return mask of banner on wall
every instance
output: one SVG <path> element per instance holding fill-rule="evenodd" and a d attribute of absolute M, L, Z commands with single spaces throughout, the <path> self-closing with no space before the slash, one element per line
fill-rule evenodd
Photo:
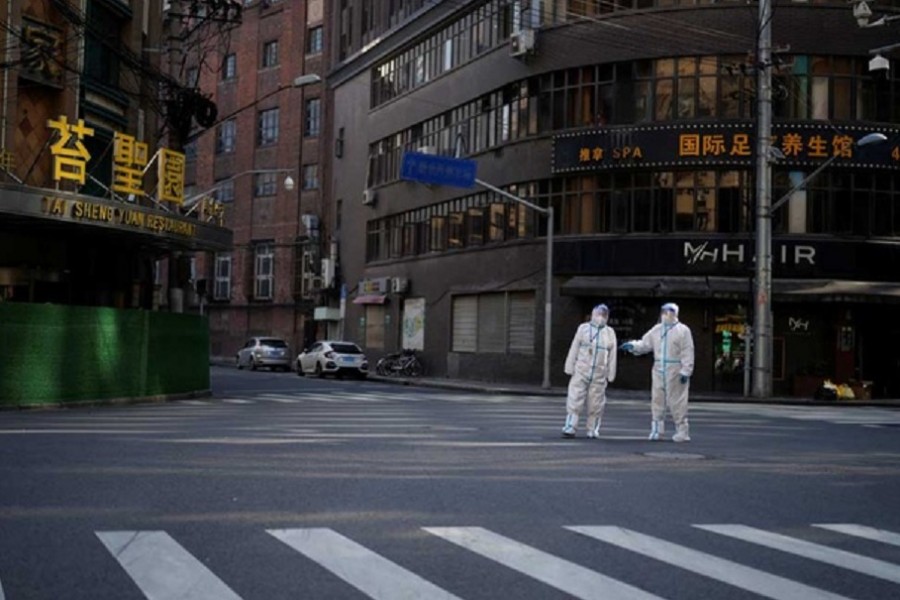
<path fill-rule="evenodd" d="M 424 350 L 425 298 L 411 298 L 404 301 L 402 336 L 402 347 L 405 349 Z"/>

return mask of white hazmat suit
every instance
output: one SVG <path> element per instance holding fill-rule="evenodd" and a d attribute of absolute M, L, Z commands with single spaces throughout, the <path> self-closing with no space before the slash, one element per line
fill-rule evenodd
<path fill-rule="evenodd" d="M 571 376 L 568 388 L 566 408 L 567 414 L 565 425 L 562 432 L 564 437 L 574 437 L 582 409 L 587 402 L 587 435 L 590 439 L 599 437 L 599 431 L 606 402 L 606 392 L 607 384 L 615 381 L 617 362 L 617 341 L 615 331 L 607 325 L 609 311 L 606 305 L 601 304 L 593 309 L 590 322 L 579 325 L 569 350 L 565 364 L 565 373 Z"/>
<path fill-rule="evenodd" d="M 622 345 L 622 349 L 637 355 L 653 352 L 651 403 L 652 421 L 649 439 L 655 441 L 660 440 L 665 431 L 665 414 L 667 406 L 676 427 L 676 432 L 672 439 L 676 442 L 690 442 L 689 427 L 687 416 L 688 410 L 689 380 L 693 372 L 695 359 L 694 346 L 690 328 L 678 320 L 678 306 L 672 302 L 662 306 L 661 321 L 652 328 L 639 340 L 632 340 Z"/>

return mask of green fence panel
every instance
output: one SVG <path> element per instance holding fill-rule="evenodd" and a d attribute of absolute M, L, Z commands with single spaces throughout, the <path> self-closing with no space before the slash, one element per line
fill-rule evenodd
<path fill-rule="evenodd" d="M 187 391 L 206 390 L 210 389 L 209 368 L 209 331 L 207 318 L 191 315 L 155 312 L 149 314 L 147 376 L 146 382 L 148 394 L 164 394 L 176 391 Z"/>
<path fill-rule="evenodd" d="M 46 304 L 0 303 L 0 404 L 19 406 L 195 392 L 209 389 L 208 356 L 208 327 L 206 319 L 194 316 L 108 308 L 67 306 Z M 196 372 L 201 361 L 205 367 Z"/>

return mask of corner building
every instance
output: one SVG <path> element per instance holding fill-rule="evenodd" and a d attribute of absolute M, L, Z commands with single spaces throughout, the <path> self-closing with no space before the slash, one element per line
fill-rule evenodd
<path fill-rule="evenodd" d="M 682 320 L 693 329 L 697 357 L 693 390 L 740 393 L 745 385 L 745 346 L 754 303 L 757 7 L 735 2 L 593 1 L 349 2 L 334 5 L 333 125 L 337 148 L 330 185 L 339 210 L 341 271 L 346 289 L 345 332 L 375 355 L 405 347 L 419 348 L 428 375 L 483 380 L 541 383 L 544 335 L 551 335 L 553 385 L 564 385 L 563 362 L 574 331 L 596 303 L 607 302 L 619 339 L 637 338 L 655 323 L 662 302 L 679 302 Z M 775 2 L 773 26 L 773 146 L 781 152 L 773 165 L 773 203 L 837 153 L 838 157 L 773 213 L 774 393 L 807 396 L 826 378 L 877 398 L 900 394 L 899 356 L 882 350 L 882 341 L 900 334 L 900 324 L 891 316 L 900 301 L 900 147 L 900 87 L 894 67 L 886 74 L 869 72 L 870 49 L 892 44 L 897 34 L 888 27 L 859 29 L 846 3 Z M 546 218 L 537 212 L 484 189 L 426 185 L 401 178 L 406 151 L 475 159 L 479 179 L 555 212 L 551 332 L 544 331 Z M 621 357 L 617 387 L 644 389 L 649 383 L 650 358 Z M 862 147 L 853 143 L 872 131 L 886 134 L 886 144 Z"/>

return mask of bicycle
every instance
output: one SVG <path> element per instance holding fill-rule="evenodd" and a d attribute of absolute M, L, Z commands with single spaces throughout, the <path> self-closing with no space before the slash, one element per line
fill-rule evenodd
<path fill-rule="evenodd" d="M 376 364 L 375 369 L 377 375 L 384 376 L 402 376 L 416 377 L 421 375 L 423 370 L 421 363 L 412 349 L 405 349 L 399 352 L 389 354 L 379 359 Z"/>

